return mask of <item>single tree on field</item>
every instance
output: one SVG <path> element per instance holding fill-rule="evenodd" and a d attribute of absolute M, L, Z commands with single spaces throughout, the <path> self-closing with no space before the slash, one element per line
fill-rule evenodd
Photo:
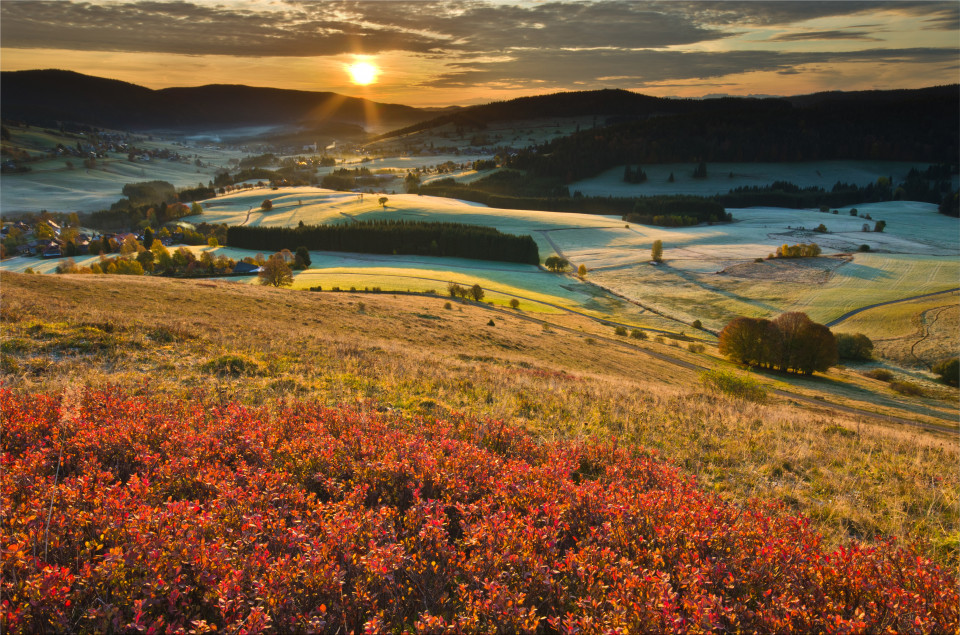
<path fill-rule="evenodd" d="M 580 264 L 578 268 L 578 274 L 581 278 L 586 276 L 587 273 L 587 269 L 584 264 Z"/>
<path fill-rule="evenodd" d="M 269 211 L 272 210 L 273 204 L 271 200 L 269 199 L 265 199 L 261 204 L 261 208 L 265 211 Z"/>
<path fill-rule="evenodd" d="M 654 240 L 651 251 L 651 257 L 653 261 L 658 262 L 662 262 L 663 250 L 663 245 L 662 240 Z"/>
<path fill-rule="evenodd" d="M 385 197 L 381 197 L 378 199 L 378 203 L 385 209 L 386 205 L 388 202 L 388 198 L 384 196 Z"/>
<path fill-rule="evenodd" d="M 484 291 L 479 284 L 475 284 L 471 287 L 470 292 L 471 296 L 474 300 L 478 302 L 482 300 L 484 296 Z"/>
<path fill-rule="evenodd" d="M 304 246 L 301 246 L 296 249 L 294 264 L 295 268 L 300 269 L 305 269 L 309 268 L 312 262 L 308 249 Z"/>
<path fill-rule="evenodd" d="M 273 255 L 263 264 L 262 269 L 258 275 L 258 280 L 261 285 L 279 287 L 291 285 L 293 281 L 291 268 L 282 255 L 278 253 Z"/>

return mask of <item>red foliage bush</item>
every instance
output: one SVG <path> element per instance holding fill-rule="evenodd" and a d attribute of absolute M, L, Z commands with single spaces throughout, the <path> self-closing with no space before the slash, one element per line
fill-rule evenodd
<path fill-rule="evenodd" d="M 253 409 L 92 390 L 55 396 L 18 394 L 0 390 L 2 422 L 2 601 L 0 623 L 3 632 L 255 632 L 459 631 L 620 632 L 757 631 L 770 632 L 955 632 L 958 624 L 957 578 L 914 552 L 886 542 L 828 552 L 806 521 L 754 505 L 738 507 L 702 491 L 676 469 L 635 449 L 596 443 L 539 444 L 524 432 L 501 423 L 457 417 L 442 421 L 330 408 L 308 403 Z"/>

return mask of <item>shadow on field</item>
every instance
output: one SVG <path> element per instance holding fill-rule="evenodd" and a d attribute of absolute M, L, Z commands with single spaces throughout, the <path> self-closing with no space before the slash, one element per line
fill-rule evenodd
<path fill-rule="evenodd" d="M 877 392 L 830 377 L 821 375 L 801 376 L 764 369 L 753 368 L 753 372 L 771 379 L 783 381 L 794 387 L 806 388 L 820 391 L 835 396 L 883 406 L 892 407 L 950 422 L 956 425 L 956 417 L 947 414 L 941 410 L 937 410 L 911 400 L 900 401 Z"/>

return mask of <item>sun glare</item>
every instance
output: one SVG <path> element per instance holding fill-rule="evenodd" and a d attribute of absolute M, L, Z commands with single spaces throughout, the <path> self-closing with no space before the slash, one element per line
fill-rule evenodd
<path fill-rule="evenodd" d="M 378 67 L 368 62 L 357 62 L 347 66 L 347 70 L 353 83 L 359 85 L 367 85 L 375 83 L 380 72 Z"/>

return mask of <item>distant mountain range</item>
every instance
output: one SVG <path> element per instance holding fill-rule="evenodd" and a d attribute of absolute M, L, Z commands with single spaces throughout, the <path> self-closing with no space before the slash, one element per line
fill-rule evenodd
<path fill-rule="evenodd" d="M 330 123 L 347 123 L 365 126 L 403 126 L 437 116 L 436 109 L 423 110 L 403 105 L 379 103 L 329 92 L 314 92 L 232 85 L 213 85 L 155 90 L 121 81 L 90 76 L 63 70 L 31 70 L 0 72 L 0 117 L 48 126 L 66 123 L 127 130 L 173 129 L 184 130 L 246 126 L 285 125 L 315 126 Z"/>

